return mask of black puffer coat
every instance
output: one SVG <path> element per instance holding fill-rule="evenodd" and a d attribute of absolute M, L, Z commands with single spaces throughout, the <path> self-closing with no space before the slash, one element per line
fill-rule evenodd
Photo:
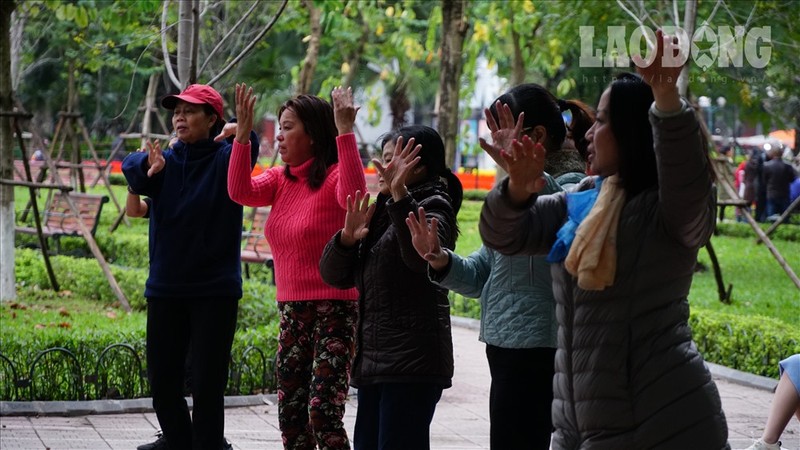
<path fill-rule="evenodd" d="M 357 247 L 345 248 L 340 243 L 340 234 L 335 235 L 325 248 L 320 263 L 322 278 L 329 284 L 342 289 L 356 286 L 360 292 L 359 303 L 360 311 L 356 355 L 351 372 L 351 384 L 356 387 L 378 383 L 434 383 L 450 388 L 453 371 L 453 351 L 447 291 L 431 283 L 427 275 L 427 264 L 414 249 L 405 219 L 420 206 L 424 207 L 429 220 L 435 216 L 439 221 L 439 235 L 444 247 L 454 249 L 457 235 L 456 214 L 442 184 L 438 182 L 428 182 L 410 189 L 410 195 L 396 203 L 386 196 L 379 195 L 376 209 L 369 227 L 369 235 Z"/>
<path fill-rule="evenodd" d="M 552 445 L 554 449 L 606 449 L 715 450 L 727 448 L 727 426 L 718 391 L 691 337 L 688 296 L 699 247 L 706 243 L 714 230 L 715 197 L 694 110 L 686 104 L 680 114 L 664 119 L 651 114 L 660 188 L 646 190 L 628 200 L 621 211 L 617 236 L 617 261 L 614 285 L 600 291 L 581 290 L 561 262 L 552 266 L 559 329 L 554 381 L 553 422 L 555 429 Z M 564 193 L 537 196 L 528 207 L 518 207 L 508 200 L 506 183 L 489 193 L 481 213 L 480 232 L 486 246 L 508 254 L 539 254 L 548 252 L 566 217 L 567 206 Z M 594 187 L 593 177 L 580 183 L 578 190 Z"/>

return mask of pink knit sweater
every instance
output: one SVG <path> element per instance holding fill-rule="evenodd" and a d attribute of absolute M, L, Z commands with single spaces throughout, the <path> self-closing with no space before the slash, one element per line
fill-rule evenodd
<path fill-rule="evenodd" d="M 346 211 L 346 199 L 348 195 L 354 196 L 356 191 L 366 192 L 365 178 L 354 134 L 350 133 L 336 137 L 339 162 L 329 167 L 324 183 L 320 189 L 312 191 L 306 183 L 313 159 L 290 169 L 297 180 L 293 182 L 284 176 L 284 166 L 276 166 L 251 179 L 249 144 L 243 145 L 234 140 L 233 150 L 228 171 L 228 191 L 232 200 L 246 206 L 272 206 L 265 230 L 265 235 L 272 248 L 278 301 L 319 300 L 333 299 L 340 300 L 357 300 L 358 294 L 357 289 L 339 290 L 324 283 L 319 272 L 319 262 L 323 249 L 332 236 L 343 227 Z"/>

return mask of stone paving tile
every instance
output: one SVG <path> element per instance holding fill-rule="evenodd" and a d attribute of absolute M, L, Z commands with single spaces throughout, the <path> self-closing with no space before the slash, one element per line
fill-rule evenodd
<path fill-rule="evenodd" d="M 96 429 L 101 429 L 110 428 L 117 429 L 121 428 L 143 430 L 154 430 L 153 424 L 142 414 L 120 414 L 118 415 L 97 415 L 87 416 L 88 422 Z"/>
<path fill-rule="evenodd" d="M 7 450 L 12 450 L 23 449 L 27 450 L 36 449 L 44 449 L 46 448 L 42 441 L 38 439 L 33 440 L 29 439 L 20 439 L 8 440 L 2 439 L 2 449 Z"/>
<path fill-rule="evenodd" d="M 106 450 L 111 448 L 105 441 L 101 439 L 95 440 L 43 440 L 46 447 L 50 450 Z"/>
<path fill-rule="evenodd" d="M 27 440 L 31 439 L 35 440 L 39 440 L 38 434 L 35 429 L 29 427 L 27 428 L 23 428 L 7 427 L 3 426 L 0 430 L 0 436 L 2 436 L 3 441 L 10 439 L 16 440 L 18 439 Z"/>

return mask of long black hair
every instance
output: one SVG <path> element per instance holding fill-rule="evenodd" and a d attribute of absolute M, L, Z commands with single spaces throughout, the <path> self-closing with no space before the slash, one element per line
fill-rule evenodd
<path fill-rule="evenodd" d="M 428 180 L 437 180 L 444 177 L 447 192 L 451 199 L 454 211 L 458 214 L 463 198 L 463 188 L 459 179 L 447 166 L 445 156 L 445 147 L 441 137 L 435 129 L 422 125 L 409 125 L 385 134 L 380 139 L 380 148 L 391 142 L 395 142 L 399 136 L 403 136 L 405 143 L 411 138 L 415 138 L 415 144 L 422 146 L 418 156 L 420 160 L 418 167 L 427 167 Z"/>
<path fill-rule="evenodd" d="M 325 179 L 328 167 L 338 162 L 338 152 L 336 144 L 336 137 L 338 133 L 331 104 L 319 97 L 302 94 L 287 101 L 278 109 L 278 121 L 285 110 L 291 109 L 302 123 L 306 134 L 310 136 L 312 143 L 311 148 L 314 159 L 308 180 L 308 186 L 315 190 L 321 187 Z M 291 173 L 287 165 L 284 172 L 287 178 L 294 180 L 297 179 Z"/>
<path fill-rule="evenodd" d="M 654 100 L 651 88 L 639 75 L 631 73 L 620 73 L 611 83 L 609 89 L 608 114 L 612 132 L 618 144 L 619 160 L 618 174 L 622 185 L 629 198 L 647 189 L 658 186 L 658 178 L 652 128 L 649 118 L 649 109 Z"/>

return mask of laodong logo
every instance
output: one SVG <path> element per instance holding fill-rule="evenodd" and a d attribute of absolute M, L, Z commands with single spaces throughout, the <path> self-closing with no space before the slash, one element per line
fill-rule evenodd
<path fill-rule="evenodd" d="M 746 64 L 754 68 L 764 68 L 770 61 L 772 49 L 771 42 L 771 27 L 767 26 L 746 29 L 742 26 L 720 26 L 715 29 L 707 25 L 698 27 L 691 37 L 683 28 L 671 26 L 662 27 L 664 34 L 678 37 L 678 43 L 665 51 L 662 62 L 665 67 L 675 67 L 685 64 L 690 57 L 704 71 L 716 63 L 718 67 L 742 67 Z M 636 27 L 628 34 L 626 26 L 610 26 L 606 28 L 607 46 L 605 51 L 594 46 L 596 32 L 594 26 L 580 26 L 581 52 L 579 61 L 580 67 L 629 67 L 631 59 L 640 67 L 648 67 L 655 58 L 654 44 L 656 37 L 655 30 L 645 26 Z"/>

